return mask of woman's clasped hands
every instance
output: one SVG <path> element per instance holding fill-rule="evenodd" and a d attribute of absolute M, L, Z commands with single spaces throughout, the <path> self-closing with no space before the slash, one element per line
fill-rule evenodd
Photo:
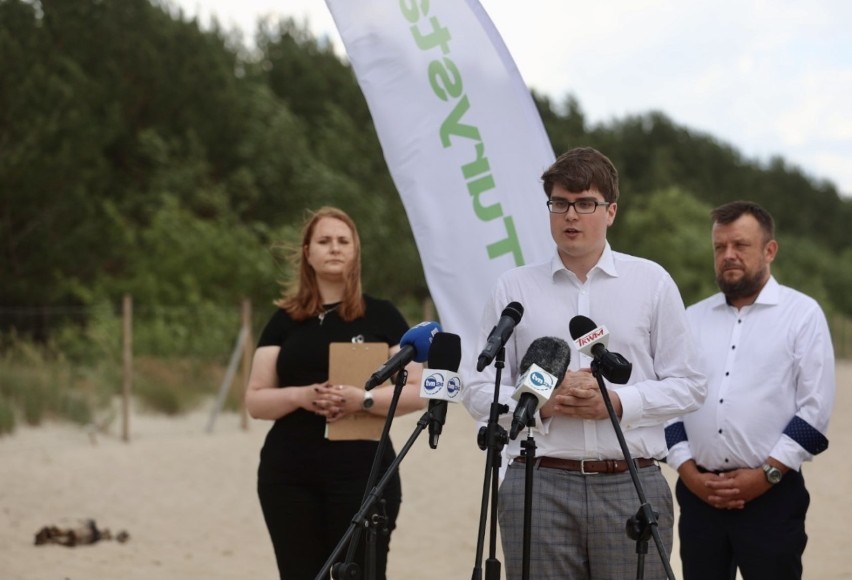
<path fill-rule="evenodd" d="M 363 390 L 351 385 L 333 384 L 327 382 L 314 385 L 311 388 L 313 395 L 309 408 L 316 414 L 325 417 L 328 422 L 334 422 L 345 416 L 362 410 Z"/>

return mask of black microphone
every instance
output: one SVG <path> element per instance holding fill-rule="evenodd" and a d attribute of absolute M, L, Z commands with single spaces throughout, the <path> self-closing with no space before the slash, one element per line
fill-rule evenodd
<path fill-rule="evenodd" d="M 451 333 L 439 332 L 434 337 L 428 356 L 428 370 L 424 369 L 421 381 L 421 397 L 429 399 L 429 444 L 432 449 L 436 449 L 446 419 L 448 402 L 459 400 L 462 388 L 461 379 L 457 373 L 462 357 L 460 336 Z"/>
<path fill-rule="evenodd" d="M 624 358 L 621 354 L 607 350 L 609 334 L 605 326 L 598 326 L 589 318 L 578 314 L 569 321 L 569 330 L 575 345 L 580 352 L 594 358 L 603 377 L 616 384 L 626 384 L 630 377 L 632 370 L 632 364 Z"/>
<path fill-rule="evenodd" d="M 512 397 L 518 401 L 513 417 L 510 433 L 510 437 L 513 441 L 521 430 L 532 424 L 536 412 L 546 403 L 553 391 L 562 381 L 569 365 L 571 352 L 569 344 L 558 337 L 541 337 L 533 341 L 521 361 L 519 370 L 523 373 L 519 380 L 518 385 Z"/>
<path fill-rule="evenodd" d="M 519 323 L 522 317 L 524 309 L 522 305 L 518 302 L 512 301 L 503 311 L 500 318 L 488 337 L 486 345 L 479 357 L 477 363 L 476 371 L 481 371 L 494 360 L 501 348 L 503 347 L 513 331 L 515 326 Z"/>
<path fill-rule="evenodd" d="M 421 322 L 407 331 L 400 339 L 400 350 L 392 356 L 378 369 L 373 373 L 367 381 L 364 388 L 368 391 L 383 383 L 413 360 L 417 362 L 426 361 L 433 336 L 442 329 L 437 322 Z"/>

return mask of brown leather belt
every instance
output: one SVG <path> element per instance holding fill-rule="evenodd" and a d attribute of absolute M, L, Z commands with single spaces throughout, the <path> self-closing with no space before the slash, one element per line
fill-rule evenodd
<path fill-rule="evenodd" d="M 628 470 L 627 460 L 576 460 L 547 457 L 537 457 L 535 460 L 537 467 L 541 467 L 578 472 L 585 474 L 603 474 L 622 473 Z M 643 468 L 652 466 L 657 464 L 656 460 L 648 458 L 637 458 L 633 460 L 637 468 Z M 522 464 L 526 463 L 526 457 L 520 456 L 513 460 Z"/>

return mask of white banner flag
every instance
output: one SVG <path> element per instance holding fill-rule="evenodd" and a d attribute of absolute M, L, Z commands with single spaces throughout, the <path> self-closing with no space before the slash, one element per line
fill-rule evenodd
<path fill-rule="evenodd" d="M 384 0 L 326 0 L 330 9 L 371 112 L 388 166 L 408 215 L 431 294 L 444 330 L 459 334 L 469 350 L 484 347 L 475 343 L 484 304 L 498 275 L 509 268 L 545 259 L 553 250 L 540 175 L 555 160 L 552 149 L 531 96 L 494 25 L 476 0 L 434 0 L 427 2 Z"/>

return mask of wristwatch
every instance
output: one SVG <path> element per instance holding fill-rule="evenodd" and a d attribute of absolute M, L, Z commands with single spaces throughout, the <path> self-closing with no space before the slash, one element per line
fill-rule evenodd
<path fill-rule="evenodd" d="M 781 470 L 767 463 L 762 466 L 766 479 L 770 484 L 774 485 L 780 482 L 782 478 L 783 474 Z"/>
<path fill-rule="evenodd" d="M 362 406 L 362 409 L 367 410 L 371 408 L 374 404 L 373 396 L 371 392 L 365 390 L 364 395 L 361 406 Z"/>

